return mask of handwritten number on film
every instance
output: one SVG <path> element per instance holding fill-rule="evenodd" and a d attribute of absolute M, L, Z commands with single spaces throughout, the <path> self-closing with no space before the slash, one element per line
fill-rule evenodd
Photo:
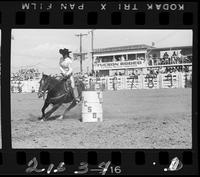
<path fill-rule="evenodd" d="M 88 163 L 85 162 L 81 162 L 79 167 L 79 171 L 76 171 L 73 173 L 78 174 L 84 174 L 88 172 L 88 171 L 99 172 L 102 176 L 103 174 L 104 176 L 109 169 L 112 174 L 114 173 L 117 174 L 121 173 L 121 171 L 120 166 L 116 166 L 116 167 L 111 166 L 110 167 L 111 163 L 109 160 L 108 162 L 104 163 L 106 162 L 103 162 L 99 164 L 97 169 L 89 169 L 88 167 Z"/>
<path fill-rule="evenodd" d="M 37 169 L 38 163 L 38 162 L 35 157 L 28 163 L 29 168 L 26 169 L 27 174 L 28 173 L 35 172 L 42 172 L 46 169 Z"/>
<path fill-rule="evenodd" d="M 38 163 L 37 159 L 35 157 L 28 163 L 28 167 L 29 166 L 26 170 L 27 173 L 35 172 L 40 173 L 40 172 L 44 172 L 45 171 L 44 167 L 43 169 L 37 169 Z M 62 172 L 66 170 L 65 166 L 64 168 L 65 163 L 64 162 L 60 162 L 62 163 L 59 163 L 58 167 L 54 170 L 54 173 Z M 47 171 L 47 172 L 49 175 L 54 167 L 54 164 L 51 163 L 48 168 Z"/>
<path fill-rule="evenodd" d="M 75 171 L 74 173 L 77 174 L 84 174 L 88 172 L 88 163 L 84 162 L 81 162 L 79 167 L 79 171 Z"/>
<path fill-rule="evenodd" d="M 79 167 L 77 171 L 74 171 L 74 174 L 85 174 L 89 172 L 89 171 L 94 172 L 98 172 L 102 175 L 105 175 L 109 170 L 111 174 L 117 174 L 121 173 L 121 171 L 120 166 L 114 166 L 116 167 L 111 166 L 111 161 L 107 161 L 109 162 L 103 162 L 99 164 L 97 169 L 89 169 L 88 167 L 88 163 L 86 162 L 81 162 Z M 49 174 L 51 173 L 53 168 L 54 168 L 54 164 L 52 163 L 48 166 L 47 171 L 45 168 L 40 169 L 36 168 L 38 167 L 38 162 L 36 158 L 34 157 L 30 162 L 29 160 L 28 167 L 25 171 L 27 172 L 25 173 L 30 173 L 34 172 L 39 173 L 44 172 L 46 170 L 46 173 Z M 54 173 L 63 172 L 66 170 L 64 162 L 61 162 L 56 169 L 53 170 Z"/>

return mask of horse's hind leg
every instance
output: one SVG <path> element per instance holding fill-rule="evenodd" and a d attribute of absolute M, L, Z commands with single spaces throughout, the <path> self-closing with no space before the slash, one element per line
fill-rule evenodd
<path fill-rule="evenodd" d="M 72 102 L 68 107 L 67 109 L 66 107 L 66 109 L 63 114 L 63 115 L 60 116 L 59 119 L 62 119 L 65 114 L 74 107 L 75 107 L 77 103 L 75 103 L 77 102 L 73 100 Z"/>
<path fill-rule="evenodd" d="M 53 105 L 53 108 L 45 114 L 44 118 L 46 121 L 47 117 L 48 119 L 50 115 L 54 112 L 60 107 L 62 103 L 60 103 Z"/>

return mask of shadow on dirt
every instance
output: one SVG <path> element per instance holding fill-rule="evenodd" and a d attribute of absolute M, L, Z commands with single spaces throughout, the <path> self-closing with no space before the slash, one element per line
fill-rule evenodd
<path fill-rule="evenodd" d="M 36 122 L 41 121 L 41 117 L 31 114 L 29 114 L 29 116 L 28 120 L 32 122 Z M 52 121 L 57 119 L 62 115 L 56 115 L 54 116 L 49 117 L 47 120 L 44 121 Z"/>
<path fill-rule="evenodd" d="M 37 122 L 39 118 L 38 116 L 31 114 L 29 114 L 29 116 L 28 120 L 32 122 Z"/>
<path fill-rule="evenodd" d="M 70 119 L 81 121 L 81 112 L 79 111 L 80 112 L 76 112 L 73 110 L 64 115 L 62 120 L 66 120 L 68 119 L 72 120 Z M 29 116 L 28 120 L 32 122 L 42 121 L 41 120 L 41 116 L 36 115 L 32 114 L 29 114 Z M 57 119 L 63 114 L 59 114 L 58 112 L 58 114 L 50 116 L 47 120 L 44 121 L 52 121 Z"/>
<path fill-rule="evenodd" d="M 52 116 L 45 120 L 46 121 L 52 121 L 57 119 L 62 115 L 55 115 L 53 116 Z"/>
<path fill-rule="evenodd" d="M 73 113 L 75 112 L 68 114 L 64 115 L 63 119 L 67 120 L 68 119 L 78 120 L 81 121 L 81 114 L 79 113 Z"/>

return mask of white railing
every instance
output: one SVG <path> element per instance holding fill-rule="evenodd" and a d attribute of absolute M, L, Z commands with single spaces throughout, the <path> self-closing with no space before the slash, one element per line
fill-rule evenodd
<path fill-rule="evenodd" d="M 39 88 L 39 80 L 28 80 L 24 81 L 11 81 L 11 92 L 19 93 L 20 92 L 26 93 L 27 91 L 27 93 L 30 92 L 37 92 Z"/>
<path fill-rule="evenodd" d="M 149 89 L 170 88 L 183 88 L 188 87 L 188 82 L 192 83 L 191 82 L 192 78 L 192 73 L 190 72 L 186 73 L 182 72 L 176 72 L 178 73 L 164 74 L 159 74 L 155 76 L 147 75 L 140 75 L 136 77 L 132 76 L 126 76 L 104 77 L 88 77 L 83 80 L 87 90 L 99 90 L 97 89 L 106 90 L 116 90 L 137 89 Z M 37 92 L 39 88 L 39 80 L 30 80 L 28 81 L 11 81 L 11 92 L 24 92 L 22 93 L 31 92 Z"/>
<path fill-rule="evenodd" d="M 188 83 L 192 81 L 192 75 L 191 73 L 187 73 L 177 72 L 178 73 L 163 74 L 159 74 L 155 76 L 147 75 L 140 75 L 136 77 L 132 76 L 125 76 L 105 77 L 98 77 L 100 78 L 93 77 L 89 77 L 84 80 L 85 85 L 88 90 L 93 90 L 97 89 L 106 90 L 114 90 L 135 89 L 149 89 L 170 88 L 183 88 L 188 87 Z"/>

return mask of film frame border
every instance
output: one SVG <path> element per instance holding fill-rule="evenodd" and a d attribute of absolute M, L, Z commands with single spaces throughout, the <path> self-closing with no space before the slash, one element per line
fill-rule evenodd
<path fill-rule="evenodd" d="M 166 173 L 183 174 L 197 174 L 198 170 L 198 140 L 196 136 L 198 131 L 197 126 L 199 122 L 197 118 L 198 116 L 198 68 L 199 64 L 197 60 L 199 55 L 198 51 L 199 45 L 197 41 L 199 30 L 197 26 L 199 22 L 198 14 L 199 10 L 199 3 L 194 2 L 181 1 L 188 7 L 184 12 L 170 11 L 171 12 L 150 11 L 144 12 L 139 10 L 138 12 L 124 11 L 121 12 L 111 9 L 99 14 L 100 10 L 94 10 L 94 6 L 98 5 L 91 1 L 85 2 L 81 1 L 89 7 L 83 11 L 74 10 L 61 13 L 55 10 L 48 12 L 39 10 L 29 11 L 24 11 L 20 9 L 20 2 L 14 2 L 12 7 L 9 6 L 11 2 L 1 2 L 0 13 L 0 27 L 2 34 L 1 52 L 2 60 L 2 97 L 2 134 L 2 148 L 0 151 L 0 171 L 5 174 L 9 172 L 11 167 L 15 171 L 12 173 L 23 173 L 29 160 L 35 156 L 38 158 L 40 163 L 44 165 L 48 165 L 52 162 L 63 160 L 74 169 L 74 164 L 78 168 L 79 163 L 84 159 L 91 165 L 95 165 L 99 162 L 107 160 L 111 160 L 114 165 L 121 165 L 127 174 L 143 174 L 145 168 L 147 174 L 151 173 L 156 174 L 167 174 L 162 170 L 168 166 L 171 159 L 176 156 L 183 162 L 184 168 L 180 171 Z M 193 138 L 192 145 L 192 149 L 133 149 L 93 149 L 89 150 L 85 149 L 26 149 L 12 149 L 12 141 L 11 133 L 10 102 L 10 93 L 5 89 L 10 87 L 10 79 L 6 79 L 10 76 L 11 29 L 15 29 L 26 28 L 33 28 L 44 29 L 48 28 L 55 29 L 59 28 L 66 29 L 86 29 L 90 28 L 103 29 L 193 29 L 193 55 L 195 59 L 193 63 L 192 104 L 192 132 Z M 152 165 L 154 161 L 158 163 L 159 167 Z M 119 1 L 111 2 L 109 1 L 105 3 L 114 4 Z M 137 2 L 135 3 L 143 4 L 143 2 Z M 178 0 L 173 3 L 178 3 Z M 159 1 L 163 3 L 166 1 Z M 122 20 L 115 20 L 117 18 Z"/>

